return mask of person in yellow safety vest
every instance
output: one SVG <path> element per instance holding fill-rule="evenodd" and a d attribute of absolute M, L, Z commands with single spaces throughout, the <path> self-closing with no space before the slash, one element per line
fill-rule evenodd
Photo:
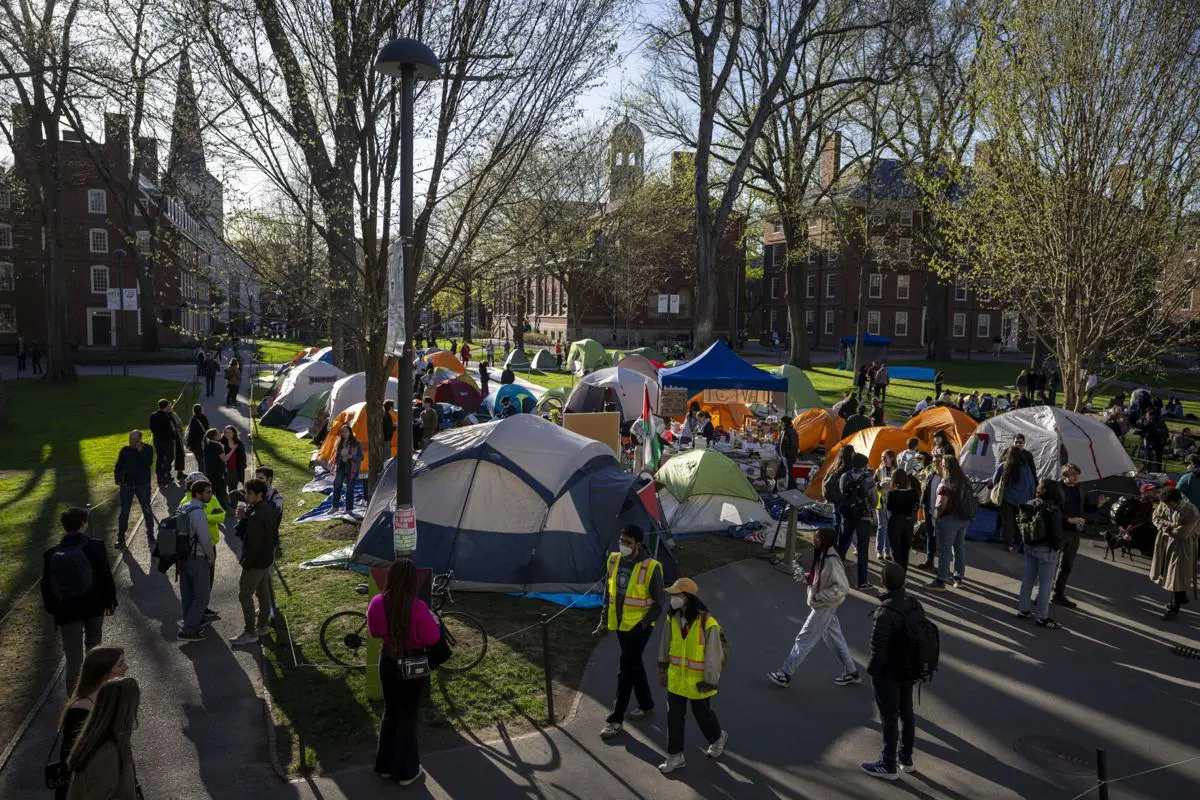
<path fill-rule="evenodd" d="M 699 588 L 693 580 L 681 577 L 665 590 L 670 597 L 670 609 L 663 631 L 658 661 L 659 683 L 668 690 L 668 740 L 666 761 L 658 766 L 664 775 L 687 765 L 683 750 L 686 710 L 690 701 L 693 715 L 709 745 L 705 752 L 708 757 L 718 758 L 724 751 L 728 738 L 711 707 L 711 698 L 717 693 L 724 655 L 719 624 L 698 596 Z"/>
<path fill-rule="evenodd" d="M 617 690 L 612 710 L 600 734 L 602 739 L 611 739 L 621 732 L 631 694 L 636 694 L 639 708 L 628 713 L 629 718 L 635 720 L 644 718 L 652 713 L 654 701 L 643 661 L 643 654 L 656 622 L 664 610 L 666 596 L 663 587 L 663 571 L 661 563 L 651 557 L 644 547 L 644 532 L 638 525 L 627 525 L 619 536 L 619 552 L 609 554 L 603 616 L 593 634 L 598 636 L 610 630 L 616 631 L 621 650 L 617 681 Z"/>

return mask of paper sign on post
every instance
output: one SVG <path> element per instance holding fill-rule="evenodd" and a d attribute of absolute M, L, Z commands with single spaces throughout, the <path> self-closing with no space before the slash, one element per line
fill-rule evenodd
<path fill-rule="evenodd" d="M 393 517 L 393 529 L 394 551 L 397 557 L 410 554 L 415 551 L 417 543 L 417 531 L 415 511 L 413 505 L 403 505 L 394 510 Z"/>
<path fill-rule="evenodd" d="M 674 314 L 680 313 L 680 295 L 676 294 L 669 295 L 669 313 Z"/>
<path fill-rule="evenodd" d="M 669 307 L 669 295 L 663 294 L 658 294 L 658 313 L 663 314 L 668 313 Z"/>
<path fill-rule="evenodd" d="M 405 267 L 403 263 L 403 249 L 398 239 L 391 247 L 389 262 L 388 285 L 388 303 L 386 344 L 388 355 L 402 355 L 407 341 L 407 324 L 404 301 L 406 286 Z"/>

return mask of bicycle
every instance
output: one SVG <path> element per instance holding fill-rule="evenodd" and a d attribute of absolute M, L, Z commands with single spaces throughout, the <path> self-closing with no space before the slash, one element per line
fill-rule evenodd
<path fill-rule="evenodd" d="M 444 603 L 454 603 L 450 587 L 454 576 L 453 570 L 443 574 L 434 576 L 431 589 L 431 609 L 440 622 L 445 636 L 453 652 L 451 658 L 439 668 L 451 672 L 465 672 L 477 666 L 487 654 L 488 638 L 481 623 L 471 615 L 464 612 L 443 609 Z M 329 659 L 338 665 L 352 669 L 362 669 L 366 667 L 367 622 L 366 613 L 358 611 L 339 611 L 327 618 L 322 625 L 319 636 L 321 648 Z M 355 591 L 363 596 L 370 592 L 366 583 L 355 586 Z"/>

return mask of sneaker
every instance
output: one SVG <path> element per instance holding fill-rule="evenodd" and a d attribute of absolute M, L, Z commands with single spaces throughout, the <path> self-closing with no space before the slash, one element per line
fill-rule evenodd
<path fill-rule="evenodd" d="M 658 765 L 658 769 L 664 774 L 669 774 L 669 773 L 686 766 L 686 759 L 683 753 L 674 754 L 668 755 L 666 759 L 662 764 Z"/>
<path fill-rule="evenodd" d="M 1172 607 L 1167 610 L 1162 616 L 1161 619 L 1164 621 L 1170 621 L 1176 619 L 1179 615 L 1181 609 Z"/>
<path fill-rule="evenodd" d="M 914 773 L 918 770 L 911 758 L 906 761 L 901 758 L 898 762 L 898 768 L 901 773 Z"/>
<path fill-rule="evenodd" d="M 928 583 L 925 587 L 927 590 L 942 591 L 947 589 L 947 584 L 940 580 L 935 580 Z"/>
<path fill-rule="evenodd" d="M 1051 630 L 1057 630 L 1062 629 L 1062 626 L 1051 618 L 1047 617 L 1047 618 L 1036 620 L 1036 625 L 1039 627 Z"/>
<path fill-rule="evenodd" d="M 868 775 L 886 780 L 898 780 L 900 773 L 896 767 L 889 767 L 882 761 L 865 762 L 860 765 L 860 769 Z"/>
<path fill-rule="evenodd" d="M 216 612 L 210 609 L 206 609 L 202 617 L 205 622 L 218 621 L 221 619 L 221 616 Z"/>
<path fill-rule="evenodd" d="M 649 709 L 643 709 L 639 708 L 628 712 L 627 717 L 632 720 L 640 720 L 649 717 L 653 715 L 653 708 Z"/>
<path fill-rule="evenodd" d="M 718 740 L 709 745 L 705 752 L 708 757 L 713 758 L 717 758 L 721 756 L 725 749 L 728 738 L 728 732 L 723 729 Z"/>
<path fill-rule="evenodd" d="M 230 639 L 230 646 L 244 646 L 253 644 L 258 642 L 259 638 L 257 634 L 251 631 L 246 631 L 236 637 Z"/>
<path fill-rule="evenodd" d="M 935 567 L 933 560 L 927 560 L 916 567 L 919 569 L 926 571 L 933 571 Z"/>
<path fill-rule="evenodd" d="M 177 634 L 177 640 L 183 642 L 196 642 L 204 640 L 207 637 L 203 630 L 198 630 L 189 634 L 181 630 Z"/>
<path fill-rule="evenodd" d="M 263 626 L 258 628 L 253 632 L 259 637 L 265 637 L 270 635 L 271 631 L 270 626 Z"/>
<path fill-rule="evenodd" d="M 841 686 L 861 684 L 862 680 L 859 672 L 850 673 L 845 673 L 832 681 L 837 685 Z"/>
<path fill-rule="evenodd" d="M 613 738 L 623 731 L 623 726 L 619 723 L 609 723 L 600 731 L 600 736 L 602 740 L 608 740 Z"/>
<path fill-rule="evenodd" d="M 781 671 L 775 671 L 768 673 L 767 677 L 774 683 L 777 685 L 785 688 L 789 686 L 791 678 L 788 674 Z"/>
<path fill-rule="evenodd" d="M 950 583 L 954 588 L 959 589 L 964 587 L 965 583 L 964 579 L 960 578 L 956 578 Z"/>
<path fill-rule="evenodd" d="M 870 582 L 865 582 L 857 584 L 857 589 L 861 591 L 867 591 L 872 588 Z"/>
<path fill-rule="evenodd" d="M 1017 617 L 1021 619 L 1031 619 L 1035 616 L 1032 611 L 1018 611 L 1016 614 Z"/>
<path fill-rule="evenodd" d="M 1069 609 L 1073 609 L 1077 608 L 1077 604 L 1064 595 L 1056 595 L 1052 597 L 1052 602 Z"/>
<path fill-rule="evenodd" d="M 416 775 L 408 779 L 402 779 L 397 781 L 398 785 L 405 786 L 412 784 L 424 776 L 423 767 L 419 767 Z"/>

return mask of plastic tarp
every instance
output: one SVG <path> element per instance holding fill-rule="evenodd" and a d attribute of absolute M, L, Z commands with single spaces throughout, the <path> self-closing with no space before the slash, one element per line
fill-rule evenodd
<path fill-rule="evenodd" d="M 365 402 L 366 398 L 366 377 L 365 372 L 359 372 L 345 377 L 335 382 L 328 392 L 328 400 L 326 405 L 330 418 L 334 418 L 347 408 L 358 403 Z M 399 402 L 399 384 L 397 379 L 389 377 L 384 398 Z"/>
<path fill-rule="evenodd" d="M 660 382 L 665 387 L 684 387 L 692 394 L 708 389 L 734 389 L 761 390 L 786 394 L 789 388 L 787 378 L 757 368 L 738 356 L 721 340 L 717 340 L 699 356 L 679 366 L 667 368 L 660 372 Z"/>
<path fill-rule="evenodd" d="M 998 460 L 1011 445 L 1016 435 L 1021 434 L 1025 436 L 1025 447 L 1033 456 L 1039 478 L 1058 480 L 1063 462 L 1075 463 L 1081 470 L 1080 482 L 1090 482 L 1114 476 L 1133 476 L 1136 472 L 1136 467 L 1122 444 L 1111 430 L 1097 419 L 1055 407 L 1040 406 L 1006 412 L 981 422 L 960 452 L 960 462 L 968 477 L 975 481 L 991 480 Z"/>
<path fill-rule="evenodd" d="M 581 339 L 571 344 L 568 353 L 565 365 L 569 371 L 580 374 L 612 366 L 612 359 L 601 343 L 593 339 Z"/>
<path fill-rule="evenodd" d="M 890 449 L 899 455 L 906 447 L 907 439 L 913 435 L 903 429 L 884 426 L 867 428 L 842 439 L 828 451 L 825 460 L 812 478 L 805 492 L 811 498 L 824 500 L 822 483 L 825 475 L 832 469 L 843 446 L 849 445 L 859 454 L 866 455 L 872 469 L 878 468 L 883 452 Z"/>
<path fill-rule="evenodd" d="M 916 436 L 928 447 L 932 447 L 934 434 L 939 431 L 945 432 L 956 454 L 961 450 L 977 427 L 978 423 L 968 415 L 955 408 L 938 406 L 926 410 L 908 420 L 902 428 L 911 436 Z"/>
<path fill-rule="evenodd" d="M 599 370 L 584 376 L 575 386 L 566 402 L 565 411 L 571 413 L 602 412 L 606 397 L 610 397 L 620 410 L 623 424 L 641 418 L 644 401 L 644 386 L 649 388 L 651 408 L 656 410 L 658 405 L 659 385 L 639 372 L 622 368 L 618 366 Z"/>
<path fill-rule="evenodd" d="M 759 502 L 757 493 L 734 461 L 714 450 L 708 449 L 693 449 L 675 456 L 663 464 L 655 475 L 656 482 L 676 500 L 681 502 L 697 495 L 714 495 L 744 499 Z"/>
<path fill-rule="evenodd" d="M 772 371 L 786 378 L 788 383 L 786 411 L 790 414 L 806 409 L 823 408 L 824 404 L 806 374 L 801 369 L 790 364 L 784 364 Z"/>
<path fill-rule="evenodd" d="M 529 371 L 532 366 L 528 356 L 524 350 L 519 349 L 515 349 L 508 354 L 504 362 L 504 367 L 514 370 L 521 371 Z"/>
<path fill-rule="evenodd" d="M 845 421 L 825 408 L 813 408 L 802 412 L 793 419 L 793 426 L 797 431 L 800 452 L 808 452 L 822 447 L 828 449 L 841 440 Z"/>
<path fill-rule="evenodd" d="M 891 342 L 890 337 L 867 334 L 863 336 L 863 345 L 866 347 L 888 347 Z M 842 345 L 853 347 L 857 338 L 852 335 L 842 337 L 841 341 Z"/>
<path fill-rule="evenodd" d="M 889 366 L 888 371 L 890 378 L 894 380 L 903 380 L 933 383 L 936 372 L 933 368 L 911 367 L 895 367 Z"/>
<path fill-rule="evenodd" d="M 533 369 L 545 372 L 558 371 L 558 364 L 553 352 L 546 348 L 541 348 L 535 353 L 531 363 L 532 370 Z"/>

